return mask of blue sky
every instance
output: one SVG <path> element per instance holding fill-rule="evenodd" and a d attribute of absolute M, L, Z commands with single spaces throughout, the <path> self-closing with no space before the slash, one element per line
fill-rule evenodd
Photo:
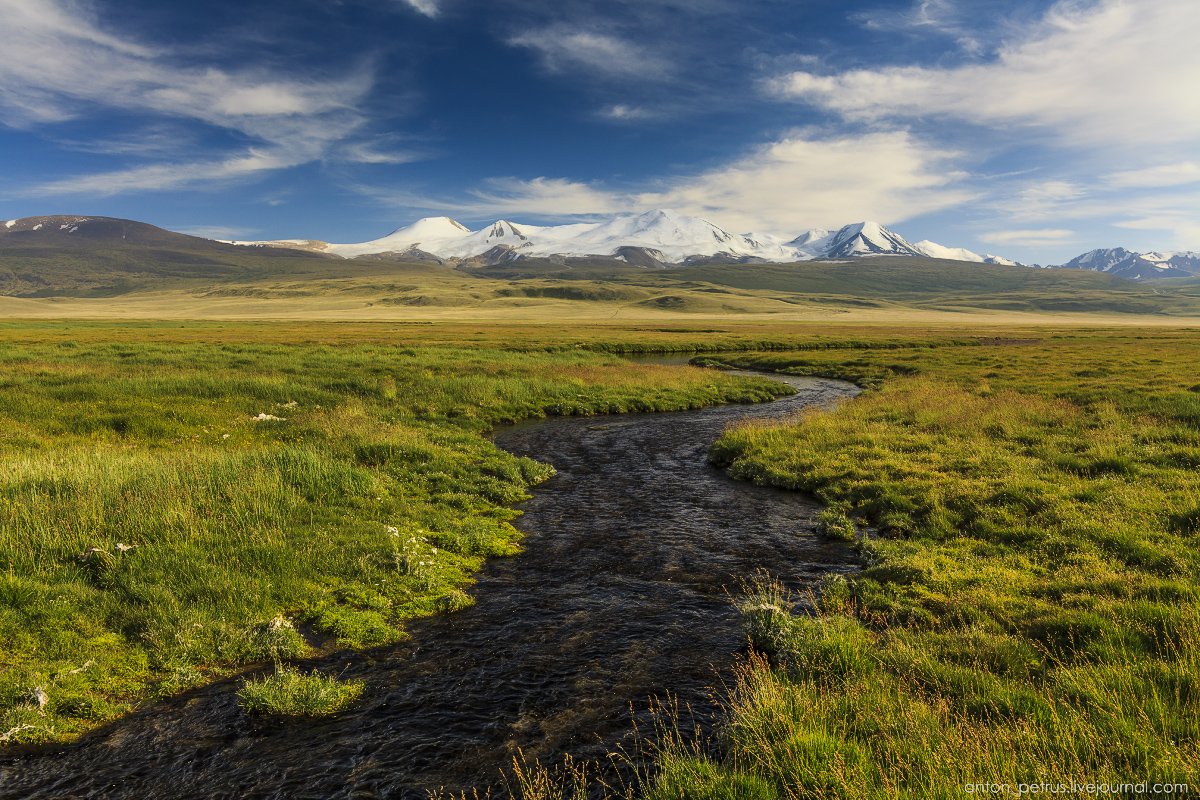
<path fill-rule="evenodd" d="M 545 224 L 660 207 L 698 214 L 734 231 L 784 234 L 871 218 L 919 238 L 1040 263 L 1057 263 L 1091 247 L 1200 250 L 1200 9 L 1195 0 L 845 2 L 818 0 L 252 0 L 177 3 L 149 0 L 0 0 L 0 218 L 66 213 L 120 216 L 219 238 L 311 237 L 333 241 L 369 240 L 422 216 L 448 214 L 474 226 L 500 217 Z"/>

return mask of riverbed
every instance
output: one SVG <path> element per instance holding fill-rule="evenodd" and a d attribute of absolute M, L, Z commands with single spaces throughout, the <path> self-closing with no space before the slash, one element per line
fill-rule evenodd
<path fill-rule="evenodd" d="M 827 405 L 856 394 L 855 387 L 838 381 L 781 376 L 797 393 L 763 405 L 733 405 L 679 413 L 539 420 L 497 433 L 500 447 L 554 464 L 559 474 L 536 489 L 517 525 L 527 534 L 522 555 L 489 562 L 470 591 L 478 603 L 461 612 L 414 622 L 404 643 L 366 652 L 340 654 L 310 665 L 368 683 L 362 704 L 329 720 L 284 721 L 249 717 L 236 706 L 237 680 L 224 681 L 148 707 L 69 744 L 0 759 L 0 795 L 6 797 L 203 798 L 426 798 L 430 789 L 497 788 L 501 771 L 519 751 L 528 759 L 553 764 L 565 755 L 604 762 L 612 751 L 637 747 L 633 731 L 652 729 L 651 699 L 668 700 L 683 710 L 683 727 L 708 732 L 719 714 L 710 694 L 746 644 L 729 596 L 739 581 L 764 568 L 796 589 L 814 584 L 824 574 L 856 567 L 848 545 L 821 540 L 812 533 L 819 506 L 799 494 L 732 481 L 705 461 L 708 447 L 726 425 L 745 419 L 785 416 L 807 406 Z"/>

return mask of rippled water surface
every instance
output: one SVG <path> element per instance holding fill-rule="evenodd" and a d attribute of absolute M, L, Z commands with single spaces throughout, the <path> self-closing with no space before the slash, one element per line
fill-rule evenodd
<path fill-rule="evenodd" d="M 6 797 L 203 798 L 425 798 L 429 789 L 492 785 L 517 749 L 549 763 L 568 753 L 578 758 L 600 757 L 630 736 L 632 711 L 642 717 L 651 697 L 673 695 L 707 726 L 715 714 L 707 695 L 743 645 L 743 635 L 726 592 L 737 580 L 765 567 L 798 587 L 828 572 L 852 568 L 847 548 L 811 535 L 817 505 L 795 494 L 733 482 L 705 463 L 707 448 L 725 425 L 744 418 L 782 416 L 807 405 L 826 404 L 856 392 L 844 382 L 783 377 L 798 393 L 768 404 L 653 415 L 554 419 L 516 426 L 496 436 L 501 447 L 555 464 L 559 475 L 537 489 L 518 524 L 528 535 L 522 556 L 489 562 L 472 591 L 478 604 L 457 614 L 415 622 L 407 642 L 367 653 L 342 655 L 318 665 L 368 682 L 363 705 L 332 720 L 285 722 L 249 718 L 235 706 L 236 681 L 227 681 L 152 706 L 89 735 L 76 744 L 0 759 L 0 794 Z"/>

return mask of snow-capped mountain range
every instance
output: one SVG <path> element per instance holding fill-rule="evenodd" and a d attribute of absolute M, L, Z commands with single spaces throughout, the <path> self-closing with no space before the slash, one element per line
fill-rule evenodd
<path fill-rule="evenodd" d="M 420 258 L 497 263 L 528 257 L 614 257 L 640 264 L 675 264 L 698 260 L 788 262 L 884 255 L 915 256 L 1012 265 L 1017 263 L 998 256 L 977 254 L 962 248 L 953 248 L 927 241 L 913 243 L 873 221 L 855 223 L 834 231 L 813 228 L 789 240 L 766 234 L 734 234 L 704 219 L 664 210 L 620 215 L 598 222 L 537 226 L 500 220 L 475 231 L 448 217 L 428 217 L 376 240 L 342 245 L 315 240 L 282 240 L 266 242 L 237 242 L 233 244 L 297 248 L 350 258 L 388 253 Z"/>
<path fill-rule="evenodd" d="M 1200 253 L 1188 251 L 1172 252 L 1153 252 L 1139 253 L 1119 247 L 1093 250 L 1083 254 L 1062 265 L 1063 267 L 1089 270 L 1108 273 L 1119 277 L 1136 280 L 1147 278 L 1188 277 L 1200 274 Z"/>
<path fill-rule="evenodd" d="M 287 256 L 289 251 L 300 250 L 347 258 L 376 256 L 463 263 L 470 265 L 503 263 L 526 257 L 609 257 L 648 267 L 685 263 L 799 262 L 817 259 L 846 260 L 879 255 L 920 257 L 991 264 L 1020 265 L 1011 260 L 925 240 L 912 243 L 876 222 L 858 222 L 833 231 L 813 228 L 791 239 L 765 234 L 733 234 L 704 219 L 662 210 L 617 216 L 602 221 L 552 226 L 536 226 L 500 220 L 475 231 L 447 217 L 428 217 L 373 241 L 345 244 L 299 239 L 258 242 L 218 241 L 175 233 L 136 221 L 94 216 L 39 216 L 0 221 L 0 247 L 38 241 L 80 249 L 102 242 L 112 245 L 163 246 L 236 252 L 236 245 L 269 249 L 271 255 Z M 1200 251 L 1138 252 L 1119 247 L 1088 251 L 1058 266 L 1106 273 L 1123 279 L 1200 277 Z"/>

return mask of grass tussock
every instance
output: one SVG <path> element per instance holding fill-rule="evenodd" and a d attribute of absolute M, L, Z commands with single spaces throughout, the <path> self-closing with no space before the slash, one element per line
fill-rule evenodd
<path fill-rule="evenodd" d="M 273 674 L 262 678 L 245 680 L 238 694 L 239 705 L 249 713 L 288 716 L 319 717 L 330 716 L 346 709 L 358 701 L 363 693 L 364 683 L 360 681 L 345 681 L 316 672 L 306 673 L 291 667 L 279 666 Z"/>
<path fill-rule="evenodd" d="M 855 377 L 877 388 L 831 411 L 733 428 L 714 446 L 713 457 L 740 478 L 811 492 L 835 510 L 821 517 L 825 529 L 870 525 L 871 538 L 856 537 L 868 567 L 848 580 L 829 580 L 818 603 L 798 606 L 773 585 L 757 585 L 740 604 L 758 657 L 742 667 L 729 698 L 722 751 L 706 769 L 721 775 L 722 793 L 763 782 L 771 797 L 961 797 L 968 783 L 1200 782 L 1200 549 L 1197 545 L 1200 485 L 1200 395 L 1191 391 L 1200 338 L 1184 333 L 1163 342 L 1113 334 L 1106 337 L 1062 336 L 1034 344 L 936 348 L 889 354 L 878 349 L 739 358 L 787 371 Z M 700 797 L 677 780 L 669 763 L 660 778 L 673 797 Z"/>

